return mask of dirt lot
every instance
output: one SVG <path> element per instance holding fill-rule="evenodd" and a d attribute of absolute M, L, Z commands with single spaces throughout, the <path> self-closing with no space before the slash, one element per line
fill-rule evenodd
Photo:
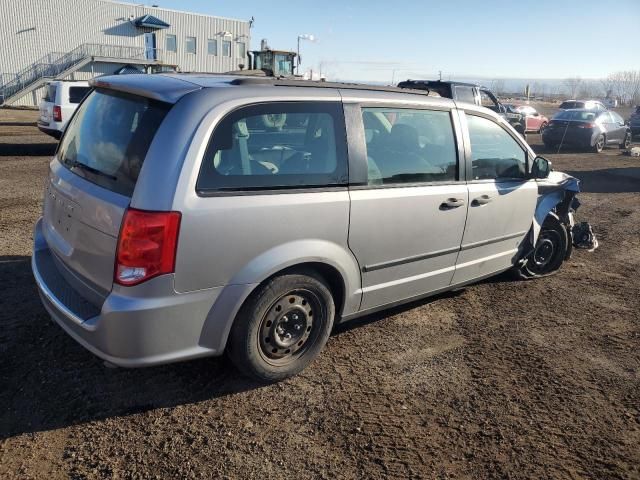
<path fill-rule="evenodd" d="M 50 322 L 37 296 L 29 266 L 32 226 L 39 215 L 47 163 L 56 145 L 34 128 L 20 123 L 34 121 L 34 112 L 0 111 L 0 368 L 0 478 L 442 478 L 588 478 L 597 479 L 640 478 L 640 160 L 622 156 L 616 148 L 601 154 L 548 154 L 556 169 L 567 171 L 584 180 L 580 217 L 592 220 L 602 246 L 594 254 L 579 250 L 557 276 L 533 282 L 517 282 L 504 275 L 460 291 L 366 318 L 336 331 L 320 358 L 300 376 L 279 384 L 262 387 L 240 378 L 225 359 L 209 359 L 143 370 L 109 369 Z M 540 138 L 533 134 L 529 141 L 542 153 Z"/>

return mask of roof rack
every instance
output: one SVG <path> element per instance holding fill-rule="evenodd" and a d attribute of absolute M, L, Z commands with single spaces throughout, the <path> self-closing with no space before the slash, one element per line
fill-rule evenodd
<path fill-rule="evenodd" d="M 238 77 L 228 82 L 232 85 L 242 86 L 243 85 L 266 85 L 279 86 L 304 87 L 346 89 L 389 92 L 429 96 L 430 92 L 423 90 L 390 86 L 384 86 L 365 84 L 341 82 L 333 82 L 291 79 L 284 77 Z"/>

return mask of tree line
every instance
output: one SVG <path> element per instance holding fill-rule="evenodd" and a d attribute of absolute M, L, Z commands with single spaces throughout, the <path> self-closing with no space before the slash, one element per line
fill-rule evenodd
<path fill-rule="evenodd" d="M 605 78 L 600 80 L 584 79 L 578 76 L 567 78 L 559 82 L 550 83 L 539 80 L 534 80 L 529 83 L 530 91 L 530 97 L 546 100 L 553 100 L 571 98 L 608 98 L 617 100 L 620 105 L 640 105 L 640 70 L 627 70 L 611 73 Z M 510 92 L 505 90 L 505 81 L 501 79 L 496 79 L 491 82 L 491 89 L 499 96 L 503 96 L 516 93 L 521 96 L 524 92 Z"/>

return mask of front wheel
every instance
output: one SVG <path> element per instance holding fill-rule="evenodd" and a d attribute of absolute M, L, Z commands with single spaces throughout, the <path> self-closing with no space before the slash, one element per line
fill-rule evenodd
<path fill-rule="evenodd" d="M 628 149 L 630 148 L 632 136 L 631 133 L 627 133 L 622 143 L 619 145 L 620 149 Z"/>
<path fill-rule="evenodd" d="M 592 148 L 595 153 L 601 153 L 604 148 L 605 144 L 605 139 L 604 135 L 600 134 L 597 138 L 595 143 Z"/>
<path fill-rule="evenodd" d="M 254 292 L 241 309 L 231 329 L 228 346 L 228 355 L 236 367 L 243 373 L 260 381 L 269 382 L 282 380 L 300 372 L 317 357 L 327 341 L 332 328 L 335 312 L 334 302 L 330 290 L 321 279 L 312 275 L 294 274 L 286 274 L 272 279 Z"/>
<path fill-rule="evenodd" d="M 558 218 L 553 214 L 548 216 L 543 224 L 533 251 L 529 254 L 524 264 L 518 268 L 517 272 L 521 278 L 526 279 L 539 278 L 553 274 L 559 270 L 566 258 L 569 239 L 567 231 Z"/>

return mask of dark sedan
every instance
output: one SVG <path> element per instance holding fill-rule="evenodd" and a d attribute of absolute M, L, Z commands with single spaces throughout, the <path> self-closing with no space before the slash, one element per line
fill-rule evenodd
<path fill-rule="evenodd" d="M 584 109 L 572 109 L 559 112 L 553 117 L 542 133 L 542 138 L 546 147 L 550 149 L 560 146 L 570 145 L 576 147 L 589 148 L 596 152 L 600 152 L 607 146 L 616 145 L 622 148 L 628 148 L 631 142 L 631 130 L 625 123 L 623 118 L 615 112 Z"/>
<path fill-rule="evenodd" d="M 628 122 L 633 136 L 640 135 L 640 105 L 635 107 L 635 111 L 631 115 Z"/>

